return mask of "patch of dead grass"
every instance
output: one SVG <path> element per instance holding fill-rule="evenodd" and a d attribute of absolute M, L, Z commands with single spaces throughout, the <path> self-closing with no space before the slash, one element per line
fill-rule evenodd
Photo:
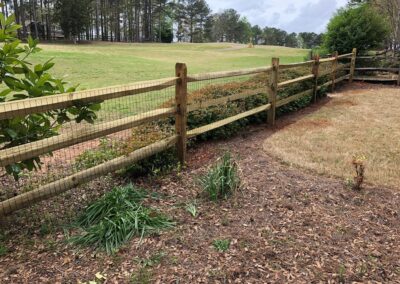
<path fill-rule="evenodd" d="M 316 171 L 321 174 L 325 174 L 347 178 L 351 178 L 354 170 L 351 162 L 353 155 L 363 155 L 367 156 L 366 169 L 366 182 L 374 184 L 390 186 L 400 188 L 400 89 L 387 86 L 377 86 L 372 89 L 347 89 L 336 95 L 331 96 L 330 101 L 314 112 L 289 118 L 293 123 L 287 124 L 271 135 L 264 143 L 265 151 L 283 160 L 284 162 Z"/>

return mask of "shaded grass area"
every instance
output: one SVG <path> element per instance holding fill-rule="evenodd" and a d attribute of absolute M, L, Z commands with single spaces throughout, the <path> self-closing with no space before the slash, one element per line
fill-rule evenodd
<path fill-rule="evenodd" d="M 400 116 L 398 110 L 400 103 L 400 90 L 389 86 L 366 85 L 358 84 L 348 88 L 343 92 L 331 95 L 329 101 L 318 110 L 306 111 L 299 115 L 294 115 L 293 119 L 280 125 L 279 130 L 272 134 L 263 144 L 266 151 L 288 163 L 314 170 L 319 173 L 337 176 L 350 179 L 354 173 L 352 162 L 354 156 L 366 156 L 366 182 L 374 184 L 390 186 L 398 188 L 400 183 L 400 151 L 400 131 L 398 127 L 400 123 Z"/>

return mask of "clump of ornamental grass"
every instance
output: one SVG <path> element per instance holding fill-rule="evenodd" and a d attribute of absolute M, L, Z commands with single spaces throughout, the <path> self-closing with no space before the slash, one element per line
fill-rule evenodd
<path fill-rule="evenodd" d="M 117 252 L 120 247 L 136 236 L 142 237 L 150 234 L 159 232 L 160 230 L 173 227 L 174 223 L 167 217 L 153 209 L 147 207 L 142 203 L 148 195 L 145 191 L 136 189 L 132 184 L 127 186 L 119 187 L 114 189 L 92 204 L 87 207 L 82 215 L 77 221 L 77 227 L 83 231 L 79 234 L 70 238 L 70 241 L 74 244 L 84 246 L 92 246 L 97 249 L 105 250 L 109 255 Z"/>
<path fill-rule="evenodd" d="M 229 198 L 240 186 L 241 181 L 240 180 L 238 165 L 237 164 L 229 153 L 226 153 L 215 165 L 211 167 L 207 174 L 200 178 L 200 182 L 207 197 L 212 201 L 216 201 Z"/>

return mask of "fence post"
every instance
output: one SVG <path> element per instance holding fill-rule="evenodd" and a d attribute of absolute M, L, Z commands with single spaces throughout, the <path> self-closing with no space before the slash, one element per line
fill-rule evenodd
<path fill-rule="evenodd" d="M 397 85 L 400 86 L 400 67 L 399 65 L 398 74 L 398 78 Z"/>
<path fill-rule="evenodd" d="M 357 50 L 355 47 L 352 52 L 351 65 L 350 70 L 349 83 L 352 83 L 354 78 L 356 63 Z"/>
<path fill-rule="evenodd" d="M 177 111 L 175 124 L 176 132 L 178 136 L 177 147 L 177 152 L 179 160 L 182 166 L 184 166 L 186 161 L 187 145 L 187 68 L 186 64 L 182 63 L 177 63 L 175 68 L 176 70 L 176 77 L 179 77 L 176 82 L 175 95 Z"/>
<path fill-rule="evenodd" d="M 320 60 L 320 56 L 318 55 L 316 55 L 314 59 L 315 62 L 314 63 L 312 72 L 315 77 L 314 78 L 313 96 L 313 102 L 316 103 L 317 101 L 318 84 L 319 70 Z"/>
<path fill-rule="evenodd" d="M 336 50 L 333 54 L 333 57 L 336 59 L 333 61 L 332 68 L 332 92 L 336 91 L 335 90 L 335 83 L 337 75 L 338 58 L 338 53 Z"/>
<path fill-rule="evenodd" d="M 279 58 L 272 58 L 272 63 L 271 84 L 271 89 L 269 98 L 269 102 L 271 105 L 270 111 L 269 109 L 268 114 L 268 124 L 271 126 L 275 126 L 276 114 L 276 110 L 277 94 L 278 90 L 279 74 Z"/>

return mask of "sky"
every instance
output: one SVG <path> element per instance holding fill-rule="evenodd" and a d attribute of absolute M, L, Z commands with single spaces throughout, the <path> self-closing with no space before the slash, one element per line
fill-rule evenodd
<path fill-rule="evenodd" d="M 211 0 L 207 1 L 213 12 L 219 12 L 225 9 L 232 8 L 238 11 L 242 16 L 246 16 L 249 21 L 252 25 L 258 25 L 262 27 L 268 26 L 283 29 L 289 32 L 324 32 L 328 21 L 338 8 L 345 6 L 349 0 Z"/>

